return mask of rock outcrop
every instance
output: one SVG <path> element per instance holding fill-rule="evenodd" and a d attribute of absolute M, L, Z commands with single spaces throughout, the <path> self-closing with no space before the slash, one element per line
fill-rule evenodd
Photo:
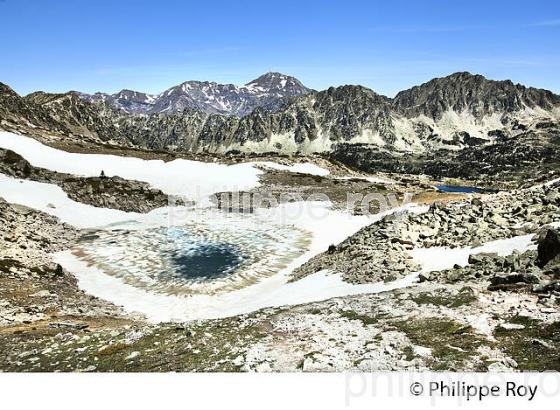
<path fill-rule="evenodd" d="M 540 233 L 538 241 L 538 254 L 537 265 L 545 271 L 545 273 L 560 279 L 560 232 L 556 229 L 549 228 Z"/>

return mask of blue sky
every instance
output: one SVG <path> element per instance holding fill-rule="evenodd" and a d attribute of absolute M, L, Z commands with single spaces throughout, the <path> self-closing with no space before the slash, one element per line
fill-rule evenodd
<path fill-rule="evenodd" d="M 8 84 L 21 94 L 39 90 L 58 92 L 70 90 L 114 92 L 126 88 L 156 93 L 181 82 L 193 79 L 243 84 L 268 71 L 277 71 L 296 76 L 309 87 L 323 89 L 331 85 L 362 84 L 390 97 L 400 90 L 457 71 L 471 71 L 495 79 L 511 79 L 516 82 L 560 92 L 560 1 L 506 1 L 479 0 L 369 1 L 264 1 L 112 1 L 0 0 L 0 81 Z"/>

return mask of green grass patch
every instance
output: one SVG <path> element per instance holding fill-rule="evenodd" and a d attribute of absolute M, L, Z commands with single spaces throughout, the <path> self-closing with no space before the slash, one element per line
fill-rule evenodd
<path fill-rule="evenodd" d="M 477 355 L 476 350 L 479 346 L 487 341 L 479 335 L 473 332 L 472 328 L 451 320 L 434 318 L 400 321 L 391 324 L 399 331 L 404 332 L 413 344 L 430 348 L 432 351 L 432 357 L 428 358 L 428 364 L 431 369 L 438 371 L 463 369 L 463 362 L 471 359 Z M 413 350 L 402 352 L 408 357 L 413 357 Z"/>
<path fill-rule="evenodd" d="M 500 349 L 517 362 L 520 370 L 531 371 L 560 371 L 560 322 L 545 324 L 540 321 L 522 316 L 516 316 L 509 319 L 508 322 L 523 325 L 525 329 L 512 329 L 510 330 L 499 327 L 496 328 L 494 335 L 498 341 Z"/>
<path fill-rule="evenodd" d="M 429 304 L 437 306 L 443 306 L 451 308 L 462 307 L 460 306 L 470 305 L 476 301 L 477 299 L 472 288 L 468 287 L 463 287 L 457 294 L 453 294 L 446 292 L 445 293 L 441 292 L 437 293 L 431 292 L 425 292 L 419 293 L 411 297 L 412 300 L 419 305 L 424 305 Z"/>
<path fill-rule="evenodd" d="M 50 333 L 34 339 L 29 335 L 21 335 L 18 339 L 19 348 L 14 350 L 14 339 L 0 338 L 0 360 L 10 356 L 11 360 L 2 367 L 3 371 L 35 371 L 42 372 L 83 370 L 93 365 L 97 372 L 164 372 L 175 371 L 179 372 L 208 371 L 233 372 L 241 371 L 242 364 L 234 360 L 239 356 L 243 356 L 246 349 L 268 334 L 268 330 L 257 324 L 246 323 L 236 317 L 190 324 L 186 327 L 170 325 L 145 328 L 146 333 L 135 340 L 129 340 L 122 334 L 113 338 L 108 332 L 91 333 L 89 340 L 72 340 L 68 343 L 61 343 L 49 353 L 41 354 L 43 350 L 53 345 L 54 330 L 49 329 Z M 37 356 L 36 363 L 21 359 L 17 356 L 20 349 L 33 352 L 33 356 Z M 140 352 L 131 359 L 130 355 L 134 352 Z M 84 332 L 76 332 L 80 336 L 89 334 Z"/>
<path fill-rule="evenodd" d="M 357 320 L 361 321 L 364 325 L 372 325 L 378 323 L 378 319 L 376 316 L 372 316 L 364 314 L 357 313 L 357 312 L 353 310 L 349 310 L 347 311 L 343 311 L 339 312 L 340 316 L 341 316 L 349 320 Z"/>

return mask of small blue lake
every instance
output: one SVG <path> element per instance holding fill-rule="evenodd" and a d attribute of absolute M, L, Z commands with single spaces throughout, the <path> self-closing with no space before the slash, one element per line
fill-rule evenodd
<path fill-rule="evenodd" d="M 444 185 L 439 185 L 435 187 L 441 192 L 454 193 L 493 193 L 498 192 L 497 190 L 485 188 L 474 187 L 466 186 Z"/>
<path fill-rule="evenodd" d="M 229 244 L 223 244 L 216 242 L 204 242 L 187 252 L 180 250 L 175 251 L 171 256 L 171 260 L 175 265 L 177 273 L 186 279 L 195 280 L 209 280 L 224 277 L 239 267 L 245 258 L 238 248 Z"/>

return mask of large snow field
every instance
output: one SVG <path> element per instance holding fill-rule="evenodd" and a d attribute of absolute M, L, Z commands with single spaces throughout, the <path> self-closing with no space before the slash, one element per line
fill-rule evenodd
<path fill-rule="evenodd" d="M 192 199 L 201 199 L 215 192 L 235 190 L 247 190 L 258 186 L 258 177 L 262 172 L 250 164 L 227 165 L 215 163 L 209 163 L 180 159 L 167 162 L 160 160 L 145 160 L 140 158 L 101 154 L 70 153 L 47 146 L 31 138 L 7 132 L 0 132 L 0 147 L 11 150 L 19 154 L 34 166 L 48 169 L 54 171 L 88 177 L 99 176 L 102 170 L 109 176 L 119 176 L 126 179 L 136 180 L 146 182 L 168 194 L 182 195 Z"/>
<path fill-rule="evenodd" d="M 160 160 L 146 160 L 138 158 L 103 154 L 93 154 L 71 153 L 50 147 L 34 139 L 8 132 L 0 132 L 0 148 L 9 149 L 19 154 L 34 166 L 59 172 L 88 177 L 100 176 L 102 169 L 107 176 L 118 176 L 128 179 L 146 182 L 168 194 L 181 195 L 193 200 L 202 200 L 213 193 L 225 191 L 245 191 L 259 186 L 258 177 L 263 172 L 255 166 L 260 165 L 280 170 L 318 175 L 327 175 L 329 171 L 310 163 L 301 163 L 288 166 L 270 162 L 255 162 L 230 165 L 178 159 L 167 162 Z"/>

